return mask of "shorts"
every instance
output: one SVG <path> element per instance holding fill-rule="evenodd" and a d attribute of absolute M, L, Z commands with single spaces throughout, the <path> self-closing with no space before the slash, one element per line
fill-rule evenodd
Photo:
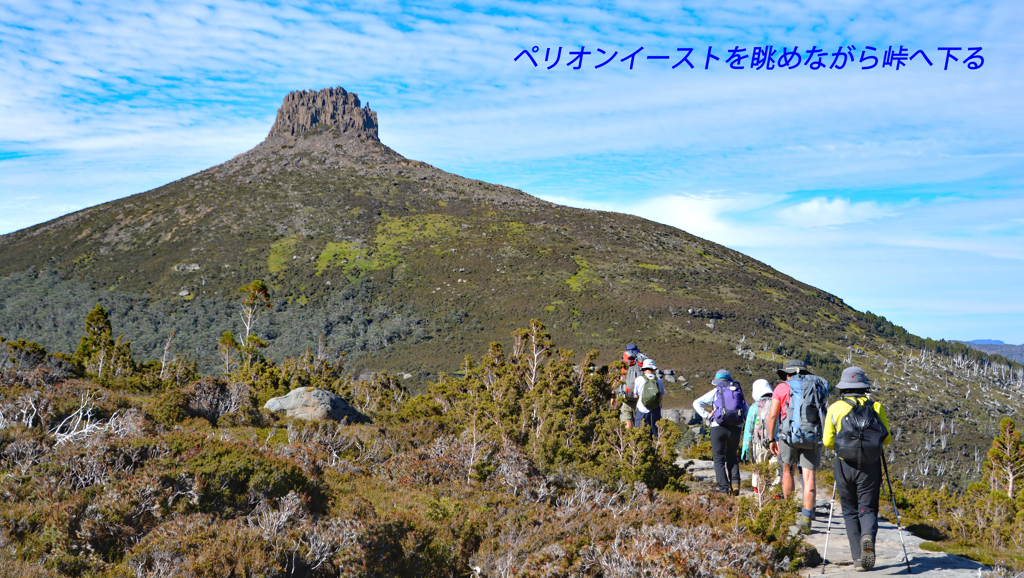
<path fill-rule="evenodd" d="M 619 417 L 621 422 L 633 423 L 635 420 L 637 401 L 627 401 L 623 398 L 619 398 L 621 403 Z"/>
<path fill-rule="evenodd" d="M 819 445 L 813 449 L 804 449 L 794 448 L 779 440 L 780 458 L 781 463 L 789 465 L 795 465 L 799 459 L 799 466 L 803 469 L 814 471 L 819 467 L 821 456 L 821 446 Z"/>

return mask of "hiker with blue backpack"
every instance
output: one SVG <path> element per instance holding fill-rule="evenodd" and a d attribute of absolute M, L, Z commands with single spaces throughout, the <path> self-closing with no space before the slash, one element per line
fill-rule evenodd
<path fill-rule="evenodd" d="M 800 534 L 809 534 L 815 515 L 816 496 L 815 473 L 820 464 L 822 442 L 829 385 L 827 381 L 812 374 L 802 360 L 790 360 L 783 369 L 778 370 L 779 377 L 784 380 L 775 387 L 769 413 L 768 430 L 769 450 L 782 461 L 782 483 L 783 495 L 787 500 L 794 490 L 794 479 L 798 465 L 802 470 L 803 492 L 803 507 L 797 523 Z"/>
<path fill-rule="evenodd" d="M 634 389 L 637 393 L 635 427 L 639 428 L 645 425 L 649 427 L 653 438 L 658 436 L 657 422 L 661 419 L 661 400 L 665 393 L 663 381 L 656 374 L 657 368 L 653 360 L 648 358 L 643 361 L 642 366 L 643 375 L 637 377 L 634 383 Z"/>
<path fill-rule="evenodd" d="M 739 383 L 732 380 L 730 372 L 724 369 L 717 371 L 711 383 L 716 387 L 693 402 L 693 407 L 703 418 L 711 421 L 710 434 L 715 473 L 719 493 L 739 495 L 740 483 L 740 475 L 738 449 L 741 441 L 741 428 L 744 423 L 749 408 Z"/>
<path fill-rule="evenodd" d="M 875 540 L 878 528 L 877 519 L 882 478 L 883 446 L 891 444 L 892 440 L 886 415 L 881 403 L 867 398 L 871 385 L 862 369 L 857 366 L 844 369 L 837 387 L 841 394 L 841 399 L 830 406 L 826 415 L 823 442 L 825 447 L 834 448 L 836 452 L 834 467 L 835 479 L 855 570 L 864 571 L 871 569 L 875 562 Z"/>

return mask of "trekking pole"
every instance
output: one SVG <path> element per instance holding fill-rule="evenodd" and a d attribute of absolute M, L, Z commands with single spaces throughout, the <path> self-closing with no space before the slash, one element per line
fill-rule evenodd
<path fill-rule="evenodd" d="M 907 553 L 899 519 L 898 512 L 890 478 L 887 467 L 884 450 L 881 455 L 883 468 L 893 505 L 897 524 L 897 529 L 901 539 L 901 544 L 903 548 L 905 559 L 907 566 L 908 574 L 913 574 Z"/>
<path fill-rule="evenodd" d="M 822 575 L 824 575 L 826 566 L 828 562 L 827 557 L 827 551 L 830 534 L 831 521 L 833 515 L 835 494 L 837 481 L 834 481 L 833 492 L 830 501 L 830 507 L 829 518 L 827 526 L 826 540 L 824 550 L 822 557 Z"/>

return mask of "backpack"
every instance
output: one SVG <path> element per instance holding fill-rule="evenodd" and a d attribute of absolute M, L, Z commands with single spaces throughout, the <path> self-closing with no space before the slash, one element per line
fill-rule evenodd
<path fill-rule="evenodd" d="M 658 386 L 658 381 L 656 376 L 652 376 L 644 382 L 640 401 L 647 410 L 653 410 L 660 407 L 661 399 L 660 389 Z"/>
<path fill-rule="evenodd" d="M 771 403 L 771 397 L 763 398 L 757 401 L 756 411 L 753 426 L 751 437 L 751 443 L 753 447 L 763 446 L 768 437 L 767 432 L 767 426 Z"/>
<path fill-rule="evenodd" d="M 861 467 L 875 463 L 882 456 L 882 443 L 889 433 L 869 400 L 862 404 L 855 403 L 845 398 L 841 399 L 851 406 L 851 411 L 844 416 L 841 427 L 835 439 L 835 449 L 838 456 L 854 467 Z"/>
<path fill-rule="evenodd" d="M 618 386 L 617 396 L 625 398 L 628 401 L 633 402 L 638 399 L 635 389 L 635 380 L 643 374 L 641 367 L 642 363 L 648 357 L 641 353 L 637 355 L 634 361 L 628 365 L 624 381 Z"/>
<path fill-rule="evenodd" d="M 824 379 L 811 375 L 793 377 L 787 382 L 791 390 L 790 401 L 787 411 L 787 419 L 782 421 L 778 437 L 791 447 L 799 449 L 816 449 L 822 438 L 828 383 Z"/>
<path fill-rule="evenodd" d="M 714 410 L 710 420 L 724 426 L 742 426 L 747 405 L 740 386 L 737 382 L 725 380 L 716 380 L 715 386 L 717 390 L 714 402 Z"/>

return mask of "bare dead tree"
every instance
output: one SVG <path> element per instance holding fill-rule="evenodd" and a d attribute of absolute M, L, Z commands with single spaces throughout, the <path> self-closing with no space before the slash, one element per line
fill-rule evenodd
<path fill-rule="evenodd" d="M 163 352 L 161 360 L 161 369 L 159 377 L 161 381 L 165 379 L 168 362 L 168 358 L 171 346 L 173 343 L 175 337 L 176 331 L 172 330 L 169 334 L 163 346 Z"/>

